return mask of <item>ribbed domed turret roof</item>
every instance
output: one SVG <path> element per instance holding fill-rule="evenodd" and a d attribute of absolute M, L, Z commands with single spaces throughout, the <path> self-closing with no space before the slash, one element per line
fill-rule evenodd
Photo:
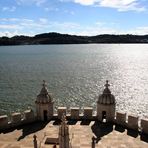
<path fill-rule="evenodd" d="M 107 79 L 105 86 L 105 90 L 104 88 L 103 94 L 101 94 L 98 98 L 98 99 L 97 103 L 102 104 L 107 104 L 105 105 L 109 104 L 107 105 L 111 104 L 115 104 L 115 98 L 113 94 L 112 96 L 110 89 L 107 87 L 111 86 L 108 84 L 108 80 Z"/>
<path fill-rule="evenodd" d="M 36 103 L 48 103 L 52 101 L 51 95 L 49 94 L 46 84 L 46 83 L 43 79 L 43 86 L 41 90 L 39 95 L 37 96 Z"/>

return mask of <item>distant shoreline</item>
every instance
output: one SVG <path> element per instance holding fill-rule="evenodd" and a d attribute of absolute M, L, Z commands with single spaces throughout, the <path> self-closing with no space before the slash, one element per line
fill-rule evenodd
<path fill-rule="evenodd" d="M 37 45 L 35 46 L 42 45 L 46 45 L 44 46 L 49 45 L 56 45 L 56 46 L 60 45 L 58 46 L 63 45 L 92 45 L 95 44 L 93 45 L 97 44 L 95 45 L 99 44 L 97 45 L 102 44 L 111 44 L 109 45 L 113 44 L 117 44 L 115 45 L 120 44 L 118 45 L 123 44 L 132 44 L 130 45 L 134 44 L 138 44 L 136 45 L 141 44 L 148 44 L 148 43 L 72 43 L 68 44 L 64 43 L 66 44 L 62 44 L 58 43 L 60 44 L 14 44 L 16 45 L 13 44 L 9 45 L 11 44 L 5 45 L 0 45 L 0 47 L 5 46 L 3 47 L 8 46 L 32 46 Z"/>
<path fill-rule="evenodd" d="M 79 36 L 75 35 L 63 34 L 52 32 L 50 33 L 48 33 L 38 34 L 32 37 L 26 36 L 20 35 L 22 36 L 15 36 L 10 38 L 8 37 L 0 37 L 0 46 L 15 45 L 49 45 L 68 44 L 147 44 L 148 42 L 148 35 L 128 35 L 130 34 L 124 35 L 112 35 L 108 34 L 92 36 Z"/>

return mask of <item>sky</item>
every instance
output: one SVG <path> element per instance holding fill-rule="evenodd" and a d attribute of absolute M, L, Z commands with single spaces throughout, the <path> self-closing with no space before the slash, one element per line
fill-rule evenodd
<path fill-rule="evenodd" d="M 130 34 L 143 35 L 148 34 L 148 0 L 0 0 L 0 36 L 6 36 L 11 37 L 17 35 L 24 35 L 33 36 L 40 33 L 57 32 L 66 34 L 83 35 L 87 35 L 89 36 L 103 34 Z"/>

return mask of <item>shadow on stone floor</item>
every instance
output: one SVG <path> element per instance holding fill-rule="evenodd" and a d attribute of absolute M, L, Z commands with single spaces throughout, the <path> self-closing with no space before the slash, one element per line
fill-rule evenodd
<path fill-rule="evenodd" d="M 77 122 L 77 120 L 68 120 L 67 124 L 70 125 L 75 125 Z"/>
<path fill-rule="evenodd" d="M 133 137 L 133 138 L 137 138 L 139 134 L 140 137 L 140 140 L 148 143 L 148 134 L 144 134 L 138 131 L 136 131 L 131 129 L 127 129 L 127 128 L 120 125 L 115 125 L 115 130 L 121 132 L 121 133 L 125 132 L 126 129 L 127 131 L 127 135 Z"/>
<path fill-rule="evenodd" d="M 140 139 L 141 140 L 148 143 L 148 135 L 144 134 L 141 134 Z"/>
<path fill-rule="evenodd" d="M 22 128 L 22 135 L 16 140 L 19 141 L 24 138 L 28 135 L 29 135 L 38 131 L 42 130 L 49 122 L 35 122 L 35 123 L 24 125 L 16 129 L 21 130 Z"/>
<path fill-rule="evenodd" d="M 60 125 L 61 124 L 61 120 L 55 120 L 53 123 L 53 125 Z"/>
<path fill-rule="evenodd" d="M 16 131 L 16 127 L 12 128 L 11 128 L 3 130 L 0 131 L 0 135 L 2 133 L 6 134 L 14 131 L 15 129 Z"/>
<path fill-rule="evenodd" d="M 82 120 L 80 124 L 81 125 L 88 125 L 92 122 L 89 120 Z"/>
<path fill-rule="evenodd" d="M 96 137 L 95 141 L 96 139 L 96 143 L 99 143 L 97 142 L 102 139 L 100 138 L 108 134 L 113 131 L 113 124 L 109 123 L 103 123 L 96 121 L 91 127 L 92 131 Z"/>
<path fill-rule="evenodd" d="M 139 135 L 138 131 L 130 130 L 132 129 L 127 129 L 127 135 L 128 135 L 135 138 L 138 137 L 138 133 Z"/>
<path fill-rule="evenodd" d="M 67 124 L 70 125 L 74 125 L 79 121 L 75 120 L 67 120 Z M 53 123 L 53 125 L 60 125 L 61 124 L 61 120 L 59 118 L 57 121 L 56 119 Z"/>
<path fill-rule="evenodd" d="M 121 132 L 121 133 L 125 132 L 125 128 L 124 127 L 119 125 L 115 125 L 115 130 Z"/>
<path fill-rule="evenodd" d="M 113 126 L 115 126 L 114 130 L 118 131 L 122 133 L 126 131 L 124 130 L 127 130 L 127 135 L 128 135 L 135 138 L 138 136 L 140 136 L 140 140 L 145 142 L 148 143 L 148 134 L 143 134 L 139 132 L 137 132 L 133 130 L 131 130 L 119 125 L 114 125 L 110 123 L 103 123 L 96 121 L 95 121 L 93 125 L 91 127 L 92 131 L 94 134 L 96 138 L 95 140 L 97 144 L 100 139 L 101 141 L 101 137 L 102 137 L 112 132 L 113 130 Z M 50 121 L 46 122 L 36 122 L 29 124 L 19 126 L 16 128 L 11 128 L 0 132 L 6 134 L 10 132 L 12 132 L 17 129 L 18 130 L 22 130 L 22 135 L 19 137 L 18 137 L 17 141 L 19 141 L 24 138 L 28 135 L 29 135 L 38 131 L 42 130 Z M 68 120 L 67 124 L 70 125 L 77 125 L 75 124 L 79 121 L 75 120 Z M 83 122 L 83 120 L 79 123 L 82 125 L 90 125 L 90 121 L 84 120 Z M 61 120 L 57 120 L 53 122 L 52 121 L 50 122 L 54 125 L 59 125 L 61 124 Z"/>
<path fill-rule="evenodd" d="M 77 122 L 77 120 L 67 120 L 67 124 L 70 125 L 75 125 Z M 53 123 L 53 125 L 60 125 L 61 124 L 61 120 L 55 120 Z"/>

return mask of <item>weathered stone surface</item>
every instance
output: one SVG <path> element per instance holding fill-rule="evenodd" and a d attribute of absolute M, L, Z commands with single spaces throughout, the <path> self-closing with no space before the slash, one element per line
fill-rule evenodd
<path fill-rule="evenodd" d="M 6 115 L 2 115 L 4 116 L 0 116 L 0 129 L 2 129 L 8 126 L 8 116 Z"/>
<path fill-rule="evenodd" d="M 102 121 L 103 119 L 103 115 L 105 112 L 105 118 L 107 122 L 111 122 L 114 121 L 115 113 L 115 105 L 111 104 L 111 105 L 97 104 L 97 117 L 99 121 Z"/>
<path fill-rule="evenodd" d="M 116 122 L 117 124 L 125 126 L 126 122 L 126 113 L 117 112 L 116 115 Z"/>
<path fill-rule="evenodd" d="M 133 115 L 129 115 L 128 118 L 128 128 L 136 130 L 138 130 L 138 117 Z"/>
<path fill-rule="evenodd" d="M 47 137 L 50 138 L 58 138 L 59 128 L 59 126 L 55 125 L 53 125 L 54 121 L 51 121 L 43 128 L 32 133 L 32 132 L 27 136 L 25 136 L 22 140 L 18 141 L 17 139 L 22 136 L 24 131 L 22 130 L 14 130 L 8 133 L 0 133 L 0 147 L 3 148 L 13 148 L 18 148 L 19 145 L 22 148 L 33 148 L 33 136 L 35 133 L 37 137 L 38 145 L 43 148 L 49 147 L 47 148 L 53 148 L 53 144 L 49 145 L 45 144 Z M 96 143 L 95 144 L 95 148 L 146 148 L 148 147 L 148 143 L 143 141 L 140 137 L 141 136 L 138 136 L 134 138 L 132 136 L 128 135 L 126 130 L 122 132 L 118 131 L 113 128 L 113 130 L 109 132 L 108 132 Z M 71 125 L 69 125 L 69 131 L 70 143 L 72 148 L 91 148 L 92 138 L 94 135 L 92 128 L 95 122 L 91 121 L 89 125 L 85 126 L 81 124 L 81 120 L 80 123 L 78 120 L 77 124 Z M 30 131 L 29 126 L 30 128 L 36 126 L 35 125 L 34 123 L 29 125 L 26 125 L 25 128 L 29 133 Z M 101 130 L 97 131 L 98 127 L 98 126 L 97 125 L 96 130 L 97 133 Z M 55 140 L 52 141 L 48 143 L 50 143 L 54 142 Z M 58 145 L 57 144 L 57 148 L 60 146 Z"/>
<path fill-rule="evenodd" d="M 25 120 L 28 121 L 33 121 L 35 117 L 34 118 L 34 114 L 33 110 L 27 110 L 25 111 L 24 112 Z"/>
<path fill-rule="evenodd" d="M 58 135 L 59 139 L 59 148 L 70 148 L 69 140 L 70 142 L 69 133 L 69 126 L 68 126 L 66 121 L 66 117 L 67 116 L 63 115 L 61 121 L 62 119 L 61 125 L 59 127 L 59 137 Z"/>
<path fill-rule="evenodd" d="M 48 121 L 52 119 L 53 117 L 53 106 L 54 102 L 52 100 L 51 94 L 49 94 L 46 83 L 43 79 L 43 86 L 38 96 L 37 97 L 35 102 L 36 106 L 36 111 L 38 120 L 47 121 L 48 119 Z"/>
<path fill-rule="evenodd" d="M 12 122 L 13 124 L 17 124 L 21 122 L 21 113 L 13 113 L 12 116 Z"/>
<path fill-rule="evenodd" d="M 93 108 L 89 107 L 84 107 L 84 119 L 92 119 L 92 116 Z"/>
<path fill-rule="evenodd" d="M 141 119 L 141 126 L 142 132 L 148 134 L 148 119 Z"/>
<path fill-rule="evenodd" d="M 71 109 L 71 119 L 79 119 L 79 107 L 74 107 L 72 108 Z"/>
<path fill-rule="evenodd" d="M 103 121 L 105 120 L 107 122 L 112 122 L 114 121 L 115 113 L 115 101 L 116 103 L 114 95 L 113 96 L 109 88 L 110 84 L 108 84 L 108 80 L 107 79 L 105 86 L 105 88 L 102 94 L 98 96 L 97 105 L 97 119 L 102 122 Z"/>
<path fill-rule="evenodd" d="M 65 107 L 58 107 L 58 119 L 62 119 L 63 114 L 66 115 L 66 112 L 67 108 Z"/>

